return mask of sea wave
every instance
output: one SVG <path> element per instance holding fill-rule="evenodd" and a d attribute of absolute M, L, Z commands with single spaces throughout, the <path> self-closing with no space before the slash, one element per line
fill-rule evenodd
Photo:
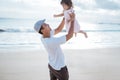
<path fill-rule="evenodd" d="M 2 45 L 39 45 L 39 43 L 0 43 L 0 47 Z"/>
<path fill-rule="evenodd" d="M 33 28 L 33 30 L 31 29 L 23 29 L 25 30 L 17 29 L 5 29 L 7 30 L 0 29 L 0 32 L 6 32 L 15 33 L 19 33 L 24 32 L 31 33 L 35 32 Z M 83 31 L 90 32 L 120 32 L 120 30 L 85 30 Z M 66 32 L 66 30 L 62 30 L 62 32 Z"/>
<path fill-rule="evenodd" d="M 0 32 L 5 32 L 5 30 L 1 29 L 0 28 Z"/>
<path fill-rule="evenodd" d="M 110 23 L 100 22 L 97 24 L 102 24 L 113 25 L 120 25 L 120 23 Z"/>
<path fill-rule="evenodd" d="M 84 30 L 87 32 L 120 32 L 120 30 Z"/>
<path fill-rule="evenodd" d="M 3 29 L 5 30 L 1 29 L 0 28 L 0 32 L 8 32 L 12 33 L 13 32 L 14 33 L 19 32 L 17 33 L 22 32 L 34 32 L 34 30 L 30 29 L 23 29 L 25 30 L 17 29 L 5 29 L 7 30 Z"/>

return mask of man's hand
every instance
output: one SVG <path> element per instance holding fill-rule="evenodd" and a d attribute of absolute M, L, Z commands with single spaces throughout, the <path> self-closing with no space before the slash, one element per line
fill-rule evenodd
<path fill-rule="evenodd" d="M 68 15 L 70 15 L 70 21 L 73 21 L 75 19 L 75 15 L 76 14 L 72 13 Z"/>
<path fill-rule="evenodd" d="M 68 23 L 74 20 L 73 18 L 75 18 L 75 15 L 73 15 L 74 13 L 73 12 L 69 14 L 70 18 L 68 21 Z"/>

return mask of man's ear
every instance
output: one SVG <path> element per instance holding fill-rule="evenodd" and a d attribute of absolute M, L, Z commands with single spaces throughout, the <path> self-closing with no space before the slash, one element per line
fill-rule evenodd
<path fill-rule="evenodd" d="M 41 32 L 43 33 L 44 28 L 43 30 L 42 28 Z"/>

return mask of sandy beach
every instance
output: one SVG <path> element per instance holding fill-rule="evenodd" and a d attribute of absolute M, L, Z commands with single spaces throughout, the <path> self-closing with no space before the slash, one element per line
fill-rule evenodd
<path fill-rule="evenodd" d="M 98 49 L 88 49 L 72 50 L 66 49 L 68 50 L 63 49 L 64 54 L 65 54 L 66 61 L 67 67 L 68 65 L 69 73 L 70 77 L 69 80 L 120 80 L 120 48 L 103 48 Z M 49 75 L 48 66 L 48 56 L 46 51 L 44 50 L 22 50 L 20 51 L 0 51 L 0 80 L 49 80 Z"/>

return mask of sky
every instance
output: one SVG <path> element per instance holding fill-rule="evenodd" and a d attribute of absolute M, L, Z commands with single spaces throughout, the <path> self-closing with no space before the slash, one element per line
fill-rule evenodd
<path fill-rule="evenodd" d="M 0 0 L 0 17 L 5 18 L 3 17 L 8 18 L 29 18 L 33 19 L 38 18 L 42 18 L 53 19 L 53 14 L 61 13 L 62 11 L 63 10 L 61 5 L 60 4 L 60 0 Z M 98 22 L 103 21 L 108 22 L 119 23 L 120 21 L 120 0 L 72 0 L 74 5 L 75 12 L 77 17 L 80 21 L 89 21 L 87 22 L 91 21 L 96 22 L 94 21 Z"/>

